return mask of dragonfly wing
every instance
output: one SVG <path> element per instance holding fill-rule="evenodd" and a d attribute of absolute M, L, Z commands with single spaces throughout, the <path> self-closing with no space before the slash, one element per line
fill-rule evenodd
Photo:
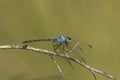
<path fill-rule="evenodd" d="M 82 54 L 83 53 L 87 53 L 92 47 L 92 45 L 86 43 L 80 42 L 78 47 Z"/>
<path fill-rule="evenodd" d="M 83 53 L 85 53 L 89 51 L 90 48 L 91 50 L 92 46 L 86 43 L 80 42 L 79 41 L 77 42 L 78 41 L 74 42 L 71 41 L 71 43 L 67 45 L 66 46 L 67 49 L 69 50 L 68 55 L 69 55 L 80 60 L 81 61 L 85 62 L 84 55 Z"/>

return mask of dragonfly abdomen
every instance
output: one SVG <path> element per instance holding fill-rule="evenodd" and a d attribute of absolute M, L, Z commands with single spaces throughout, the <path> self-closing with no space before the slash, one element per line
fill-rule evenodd
<path fill-rule="evenodd" d="M 33 40 L 28 40 L 21 42 L 24 43 L 28 43 L 41 41 L 50 41 L 52 39 L 37 39 Z"/>

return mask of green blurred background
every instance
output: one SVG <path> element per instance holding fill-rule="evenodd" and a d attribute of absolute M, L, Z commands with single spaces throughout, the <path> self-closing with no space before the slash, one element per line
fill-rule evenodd
<path fill-rule="evenodd" d="M 118 0 L 0 0 L 0 43 L 1 45 L 8 44 L 21 44 L 21 42 L 28 39 L 45 38 L 52 37 L 58 35 L 63 35 L 70 36 L 76 40 L 92 44 L 93 45 L 93 49 L 85 55 L 87 63 L 88 64 L 96 68 L 113 75 L 120 79 L 120 62 L 119 64 L 120 58 L 120 23 L 120 1 Z M 55 79 L 49 79 L 52 77 L 53 78 L 60 75 L 56 67 L 48 56 L 34 52 L 22 50 L 0 50 L 0 80 L 57 80 Z M 71 69 L 69 65 L 63 60 L 59 58 L 58 62 L 62 68 L 65 75 L 66 75 L 66 79 L 64 80 L 93 80 L 93 78 L 89 71 L 78 65 L 73 63 L 74 65 L 74 69 Z M 32 44 L 29 44 L 32 46 L 45 48 L 49 48 L 52 46 L 48 46 L 49 43 L 36 43 Z M 97 75 L 98 80 L 109 80 L 109 79 L 102 76 Z"/>

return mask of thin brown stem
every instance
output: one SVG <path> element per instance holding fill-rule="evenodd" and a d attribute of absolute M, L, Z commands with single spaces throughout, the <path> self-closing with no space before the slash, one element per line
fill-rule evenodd
<path fill-rule="evenodd" d="M 54 52 L 47 50 L 39 48 L 37 48 L 25 45 L 2 45 L 1 44 L 0 49 L 20 49 L 32 51 L 41 53 L 52 56 L 56 56 L 61 57 L 74 62 L 89 70 L 93 75 L 95 79 L 96 80 L 97 80 L 96 75 L 94 74 L 99 74 L 104 76 L 112 80 L 118 80 L 116 78 L 109 74 L 100 70 L 94 68 L 88 65 L 83 62 L 82 62 L 75 58 L 69 56 L 65 56 L 67 55 L 60 53 L 62 54 L 58 54 Z M 56 63 L 55 61 L 54 63 Z"/>

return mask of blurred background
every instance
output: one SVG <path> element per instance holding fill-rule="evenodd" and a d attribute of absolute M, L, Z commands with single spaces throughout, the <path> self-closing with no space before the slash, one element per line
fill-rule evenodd
<path fill-rule="evenodd" d="M 53 37 L 57 35 L 62 35 L 69 36 L 76 40 L 91 44 L 93 47 L 91 51 L 85 54 L 85 57 L 87 64 L 95 68 L 99 69 L 112 75 L 120 79 L 120 68 L 119 70 L 120 65 L 119 60 L 120 62 L 120 35 L 119 37 L 120 31 L 120 1 L 118 0 L 63 0 L 0 0 L 0 45 L 11 44 L 22 44 L 22 41 L 30 39 L 46 38 Z M 35 52 L 28 51 L 22 50 L 0 50 L 0 80 L 61 80 L 61 76 L 59 72 L 54 64 L 49 57 L 43 54 L 39 54 Z M 93 78 L 89 71 L 78 65 L 74 63 L 73 62 L 74 68 L 75 69 L 71 69 L 71 68 L 63 59 L 59 59 L 58 62 L 60 65 L 66 77 L 67 78 L 63 80 L 93 80 Z M 38 47 L 46 49 L 51 49 L 50 43 L 36 43 L 30 44 L 31 46 Z M 109 79 L 99 75 L 96 76 L 100 80 L 109 80 Z"/>

